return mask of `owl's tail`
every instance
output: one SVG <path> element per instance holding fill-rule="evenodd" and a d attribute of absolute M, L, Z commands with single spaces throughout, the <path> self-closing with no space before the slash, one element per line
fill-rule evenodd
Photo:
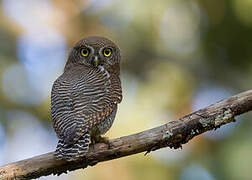
<path fill-rule="evenodd" d="M 87 131 L 83 136 L 78 139 L 74 144 L 70 144 L 70 145 L 65 143 L 61 138 L 58 142 L 58 144 L 56 150 L 54 154 L 57 159 L 59 160 L 63 159 L 68 161 L 72 161 L 79 158 L 80 157 L 84 157 L 87 152 L 88 152 L 90 141 L 90 135 Z"/>

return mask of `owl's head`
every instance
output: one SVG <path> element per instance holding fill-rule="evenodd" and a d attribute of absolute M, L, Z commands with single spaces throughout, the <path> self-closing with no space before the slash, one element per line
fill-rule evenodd
<path fill-rule="evenodd" d="M 117 45 L 110 40 L 106 38 L 97 36 L 91 36 L 83 39 L 76 43 L 72 50 L 71 51 L 66 65 L 65 70 L 72 66 L 77 65 L 84 65 L 88 67 L 97 68 L 101 66 L 107 70 L 109 71 L 113 71 L 114 69 L 118 69 L 120 65 L 120 58 L 121 60 L 120 50 Z"/>

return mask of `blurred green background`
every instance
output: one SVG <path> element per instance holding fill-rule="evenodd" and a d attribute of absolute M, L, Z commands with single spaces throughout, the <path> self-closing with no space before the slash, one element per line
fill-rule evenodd
<path fill-rule="evenodd" d="M 121 77 L 122 81 L 124 99 L 120 106 L 114 125 L 107 134 L 110 139 L 138 132 L 163 124 L 232 95 L 252 88 L 252 0 L 157 0 L 153 1 L 149 0 L 74 0 L 70 1 L 50 0 L 2 0 L 0 6 L 0 165 L 1 165 L 55 150 L 57 139 L 50 122 L 50 92 L 53 81 L 62 73 L 67 54 L 75 42 L 88 35 L 98 35 L 105 36 L 113 40 L 120 46 L 123 56 Z M 237 122 L 224 126 L 216 131 L 209 132 L 197 137 L 178 150 L 164 149 L 153 152 L 146 157 L 140 154 L 103 163 L 58 177 L 52 176 L 39 178 L 46 179 L 80 180 L 78 179 L 105 180 L 117 179 L 126 180 L 219 180 L 252 179 L 251 163 L 252 159 L 252 116 L 251 112 L 238 118 Z"/>

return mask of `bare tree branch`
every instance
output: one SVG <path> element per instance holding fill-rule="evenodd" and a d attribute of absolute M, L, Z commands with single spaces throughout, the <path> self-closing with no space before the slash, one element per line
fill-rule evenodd
<path fill-rule="evenodd" d="M 181 147 L 181 145 L 186 143 L 194 137 L 209 130 L 215 129 L 225 124 L 235 121 L 234 117 L 252 110 L 252 89 L 223 100 L 217 103 L 192 113 L 181 118 L 158 127 L 135 134 L 110 140 L 110 146 L 100 143 L 90 147 L 90 150 L 85 159 L 72 162 L 61 161 L 57 161 L 54 157 L 52 152 L 17 162 L 16 162 L 0 167 L 0 179 L 27 179 L 36 178 L 52 174 L 60 174 L 89 166 L 93 166 L 100 162 L 106 161 L 138 153 L 144 152 L 148 153 L 155 150 L 166 147 L 175 148 L 175 149 Z"/>

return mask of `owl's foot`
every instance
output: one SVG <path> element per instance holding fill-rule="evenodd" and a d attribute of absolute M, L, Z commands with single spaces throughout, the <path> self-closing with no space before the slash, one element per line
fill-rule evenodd
<path fill-rule="evenodd" d="M 107 144 L 109 149 L 110 149 L 111 146 L 109 141 L 108 137 L 96 136 L 91 139 L 91 144 L 99 143 L 103 143 Z"/>

